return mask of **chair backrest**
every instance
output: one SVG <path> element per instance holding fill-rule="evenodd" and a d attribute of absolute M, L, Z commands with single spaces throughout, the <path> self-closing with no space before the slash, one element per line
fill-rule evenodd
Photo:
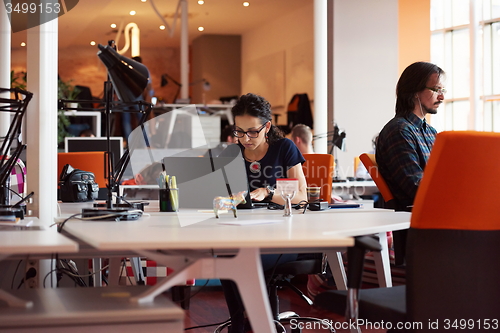
<path fill-rule="evenodd" d="M 358 166 L 359 166 L 360 161 L 361 162 L 359 157 L 357 156 L 355 157 L 354 158 L 354 175 L 356 175 Z"/>
<path fill-rule="evenodd" d="M 452 323 L 466 317 L 475 320 L 492 316 L 498 316 L 498 296 L 500 292 L 498 260 L 500 253 L 500 207 L 498 203 L 498 188 L 500 188 L 500 133 L 468 132 L 443 132 L 438 134 L 416 195 L 412 212 L 411 225 L 408 235 L 406 258 L 407 262 L 407 296 L 408 322 L 416 322 L 424 318 L 428 322 L 448 320 Z"/>
<path fill-rule="evenodd" d="M 69 152 L 67 153 L 58 153 L 58 179 L 63 168 L 66 164 L 70 164 L 73 168 L 91 172 L 94 173 L 95 179 L 100 188 L 105 188 L 107 183 L 105 176 L 105 152 Z"/>
<path fill-rule="evenodd" d="M 381 175 L 378 169 L 378 165 L 376 161 L 375 154 L 371 154 L 363 153 L 359 157 L 362 162 L 372 178 L 380 192 L 385 202 L 388 203 L 392 202 L 395 199 L 389 188 L 386 182 Z"/>
<path fill-rule="evenodd" d="M 314 186 L 321 187 L 321 200 L 329 202 L 331 201 L 332 184 L 334 168 L 334 160 L 332 155 L 328 154 L 303 154 L 306 161 L 303 165 L 303 170 L 308 186 Z"/>
<path fill-rule="evenodd" d="M 498 202 L 498 190 L 500 186 L 500 133 L 465 131 L 452 131 L 438 134 L 415 198 L 411 222 L 412 227 L 417 228 L 450 229 L 481 230 L 500 230 L 500 206 Z"/>

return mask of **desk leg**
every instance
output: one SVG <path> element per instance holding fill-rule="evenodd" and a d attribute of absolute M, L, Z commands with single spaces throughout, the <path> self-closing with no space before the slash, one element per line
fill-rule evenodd
<path fill-rule="evenodd" d="M 185 284 L 186 280 L 194 278 L 207 279 L 217 278 L 234 280 L 238 286 L 250 321 L 254 332 L 265 333 L 275 333 L 275 327 L 266 289 L 265 282 L 260 259 L 260 252 L 258 248 L 246 248 L 240 250 L 237 255 L 233 257 L 203 258 L 197 260 L 177 270 L 171 275 L 167 277 L 144 293 L 135 297 L 131 298 L 131 302 L 145 303 L 152 302 L 157 295 L 167 290 L 174 285 Z M 148 257 L 148 251 L 137 251 L 139 255 Z"/>
<path fill-rule="evenodd" d="M 379 283 L 379 287 L 392 287 L 392 279 L 390 267 L 389 251 L 388 248 L 387 233 L 385 232 L 377 233 L 382 249 L 380 252 L 374 252 L 373 255 Z"/>
<path fill-rule="evenodd" d="M 341 252 L 333 251 L 326 251 L 327 256 L 328 260 L 336 286 L 338 290 L 347 290 L 346 279 L 346 275 Z"/>
<path fill-rule="evenodd" d="M 110 258 L 109 259 L 109 269 L 108 282 L 108 286 L 118 286 L 120 281 L 120 273 L 122 265 L 122 259 L 117 257 L 112 257 Z"/>
<path fill-rule="evenodd" d="M 92 261 L 92 268 L 94 273 L 95 273 L 92 278 L 93 278 L 93 286 L 96 287 L 102 287 L 102 270 L 101 272 L 102 266 L 102 262 L 101 258 L 93 258 Z"/>
<path fill-rule="evenodd" d="M 132 257 L 134 258 L 129 258 L 133 273 L 137 284 L 140 285 L 144 285 L 145 283 L 145 278 L 144 274 L 142 270 L 142 266 L 140 257 Z"/>
<path fill-rule="evenodd" d="M 0 300 L 6 301 L 5 302 L 11 307 L 31 308 L 33 306 L 33 302 L 31 301 L 26 301 L 19 298 L 6 292 L 6 291 L 0 289 Z"/>

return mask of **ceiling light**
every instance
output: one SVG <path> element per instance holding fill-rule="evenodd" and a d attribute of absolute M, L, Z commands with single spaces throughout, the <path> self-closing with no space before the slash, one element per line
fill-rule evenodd
<path fill-rule="evenodd" d="M 202 0 L 198 0 L 198 4 L 201 5 L 205 4 L 204 3 L 204 1 Z"/>
<path fill-rule="evenodd" d="M 111 26 L 112 29 L 113 27 L 113 29 L 117 27 L 117 25 L 113 23 L 109 26 Z"/>
<path fill-rule="evenodd" d="M 245 1 L 244 3 L 243 1 L 243 6 L 247 7 L 251 4 L 249 2 Z"/>
<path fill-rule="evenodd" d="M 204 31 L 204 27 L 200 26 L 199 28 L 198 26 L 198 31 L 201 31 L 199 32 Z"/>
<path fill-rule="evenodd" d="M 165 30 L 166 26 L 165 28 L 165 25 L 161 25 L 159 26 L 160 30 Z"/>
<path fill-rule="evenodd" d="M 141 2 L 146 2 L 148 0 L 141 0 Z"/>
<path fill-rule="evenodd" d="M 21 47 L 25 47 L 26 45 L 26 43 L 25 42 L 21 42 L 20 45 Z"/>
<path fill-rule="evenodd" d="M 95 46 L 96 44 L 96 42 L 95 41 L 91 41 L 90 44 L 90 45 Z"/>
<path fill-rule="evenodd" d="M 136 15 L 136 11 L 132 10 L 131 12 L 130 10 L 130 15 L 133 15 L 131 16 Z"/>

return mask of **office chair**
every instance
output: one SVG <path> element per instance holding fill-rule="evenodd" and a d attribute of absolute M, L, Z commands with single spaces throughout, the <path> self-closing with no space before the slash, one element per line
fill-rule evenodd
<path fill-rule="evenodd" d="M 359 158 L 364 165 L 367 170 L 375 183 L 381 194 L 383 198 L 384 202 L 384 208 L 389 209 L 395 209 L 395 199 L 390 190 L 386 182 L 381 175 L 378 169 L 378 165 L 376 161 L 375 154 L 370 154 L 364 153 L 359 156 Z"/>
<path fill-rule="evenodd" d="M 468 329 L 476 330 L 489 318 L 498 318 L 500 293 L 498 256 L 500 256 L 500 207 L 497 203 L 500 175 L 497 168 L 500 163 L 500 133 L 493 133 L 466 131 L 462 132 L 443 132 L 438 134 L 415 199 L 408 236 L 407 253 L 407 285 L 402 287 L 361 290 L 359 302 L 359 317 L 374 321 L 389 321 L 395 324 L 399 321 L 407 323 L 408 327 L 416 323 L 422 323 L 424 327 L 412 327 L 417 332 L 433 332 L 447 330 L 443 325 L 457 323 L 467 317 Z M 336 291 L 329 291 L 316 296 L 315 305 L 337 312 L 334 306 L 337 301 L 346 298 Z M 467 156 L 467 163 L 456 166 L 456 156 Z M 488 177 L 478 177 L 478 171 Z"/>
<path fill-rule="evenodd" d="M 385 180 L 382 176 L 378 169 L 378 165 L 376 161 L 376 155 L 372 154 L 363 153 L 359 157 L 375 183 L 382 196 L 384 204 L 381 208 L 388 209 L 393 209 L 397 211 L 402 210 L 408 210 L 406 209 L 401 209 L 397 203 Z M 399 230 L 392 232 L 392 236 L 394 249 L 394 259 L 396 267 L 404 265 L 405 259 L 406 242 L 407 234 L 407 230 Z"/>
<path fill-rule="evenodd" d="M 334 170 L 334 163 L 333 156 L 329 154 L 303 154 L 306 161 L 302 166 L 308 186 L 312 186 L 321 187 L 321 200 L 330 203 L 332 190 L 332 182 Z"/>

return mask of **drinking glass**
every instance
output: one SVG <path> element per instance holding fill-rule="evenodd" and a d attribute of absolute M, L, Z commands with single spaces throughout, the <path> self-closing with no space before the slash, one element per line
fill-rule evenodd
<path fill-rule="evenodd" d="M 276 190 L 281 196 L 285 200 L 284 211 L 284 216 L 292 216 L 291 200 L 293 199 L 298 190 L 298 179 L 282 178 L 284 179 L 276 179 Z"/>

